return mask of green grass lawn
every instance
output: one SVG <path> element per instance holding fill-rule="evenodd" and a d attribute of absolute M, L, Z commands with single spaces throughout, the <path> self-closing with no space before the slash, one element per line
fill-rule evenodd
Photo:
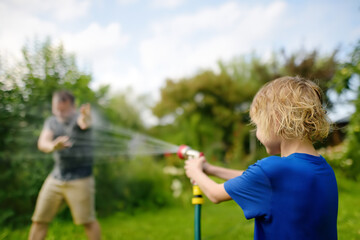
<path fill-rule="evenodd" d="M 152 240 L 166 239 L 179 240 L 193 239 L 193 220 L 194 212 L 190 202 L 189 207 L 181 208 L 169 208 L 156 211 L 139 212 L 133 215 L 121 213 L 116 213 L 109 217 L 99 219 L 102 229 L 102 235 L 105 240 L 109 239 Z M 247 221 L 244 216 L 242 211 L 233 201 L 223 203 L 216 205 L 207 200 L 202 209 L 202 240 L 217 239 L 225 240 L 242 239 L 253 239 L 253 221 Z M 344 178 L 338 173 L 339 199 L 338 231 L 339 239 L 350 240 L 360 239 L 360 183 L 351 181 Z M 50 240 L 86 239 L 82 227 L 76 226 L 69 222 L 55 220 L 51 225 L 47 239 Z M 27 235 L 29 227 L 13 230 L 5 228 L 0 230 L 0 240 L 7 239 L 27 239 Z"/>
<path fill-rule="evenodd" d="M 176 239 L 181 240 L 193 238 L 193 224 L 194 212 L 190 202 L 189 207 L 183 208 L 171 208 L 155 211 L 139 212 L 134 215 L 121 213 L 117 213 L 109 217 L 99 219 L 102 229 L 102 233 L 103 239 L 139 239 L 143 240 Z M 202 206 L 202 235 L 203 239 L 237 239 L 241 238 L 248 239 L 252 239 L 253 233 L 253 221 L 247 221 L 239 207 L 233 202 L 228 202 L 217 205 L 211 203 L 208 201 Z M 79 226 L 75 226 L 70 222 L 55 220 L 50 227 L 47 239 L 52 240 L 78 239 L 79 240 L 86 239 L 83 228 Z M 3 229 L 0 234 L 0 239 L 26 239 L 29 227 L 16 230 Z"/>

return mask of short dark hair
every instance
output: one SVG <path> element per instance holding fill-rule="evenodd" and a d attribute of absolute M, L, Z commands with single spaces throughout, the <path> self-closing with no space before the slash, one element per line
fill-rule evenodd
<path fill-rule="evenodd" d="M 74 105 L 75 101 L 75 97 L 74 96 L 71 92 L 64 90 L 59 90 L 61 91 L 57 91 L 53 93 L 53 98 L 56 97 L 62 102 L 69 101 Z"/>

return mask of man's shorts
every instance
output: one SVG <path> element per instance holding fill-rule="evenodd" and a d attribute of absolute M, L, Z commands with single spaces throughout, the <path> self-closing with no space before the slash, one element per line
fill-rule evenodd
<path fill-rule="evenodd" d="M 43 185 L 38 196 L 36 205 L 32 220 L 34 222 L 50 223 L 58 211 L 60 206 L 65 202 L 68 204 L 75 224 L 86 224 L 95 221 L 95 184 L 94 177 L 92 176 L 85 178 L 67 181 L 58 180 L 49 175 Z"/>

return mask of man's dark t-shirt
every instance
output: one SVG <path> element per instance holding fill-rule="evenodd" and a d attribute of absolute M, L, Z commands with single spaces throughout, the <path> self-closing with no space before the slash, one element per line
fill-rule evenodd
<path fill-rule="evenodd" d="M 73 146 L 57 151 L 53 153 L 55 164 L 51 175 L 56 179 L 65 181 L 88 177 L 92 175 L 93 155 L 91 132 L 91 129 L 82 130 L 77 124 L 78 114 L 75 114 L 65 122 L 61 122 L 54 116 L 49 117 L 45 122 L 44 129 L 52 130 L 55 139 L 60 136 L 68 136 Z"/>

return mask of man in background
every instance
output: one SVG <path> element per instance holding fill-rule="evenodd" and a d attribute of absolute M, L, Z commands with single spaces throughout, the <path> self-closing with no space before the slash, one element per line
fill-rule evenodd
<path fill-rule="evenodd" d="M 45 239 L 48 229 L 48 225 L 53 219 L 62 203 L 66 202 L 70 209 L 75 224 L 84 226 L 87 237 L 92 240 L 100 240 L 100 227 L 95 215 L 95 182 L 92 172 L 93 160 L 93 156 L 91 144 L 91 116 L 89 104 L 82 105 L 79 112 L 76 111 L 75 100 L 74 96 L 69 92 L 65 91 L 58 91 L 53 94 L 52 103 L 52 111 L 53 115 L 46 120 L 38 141 L 38 149 L 43 152 L 48 153 L 53 153 L 55 163 L 52 171 L 45 181 L 40 191 L 32 219 L 32 224 L 29 236 L 29 240 Z"/>

